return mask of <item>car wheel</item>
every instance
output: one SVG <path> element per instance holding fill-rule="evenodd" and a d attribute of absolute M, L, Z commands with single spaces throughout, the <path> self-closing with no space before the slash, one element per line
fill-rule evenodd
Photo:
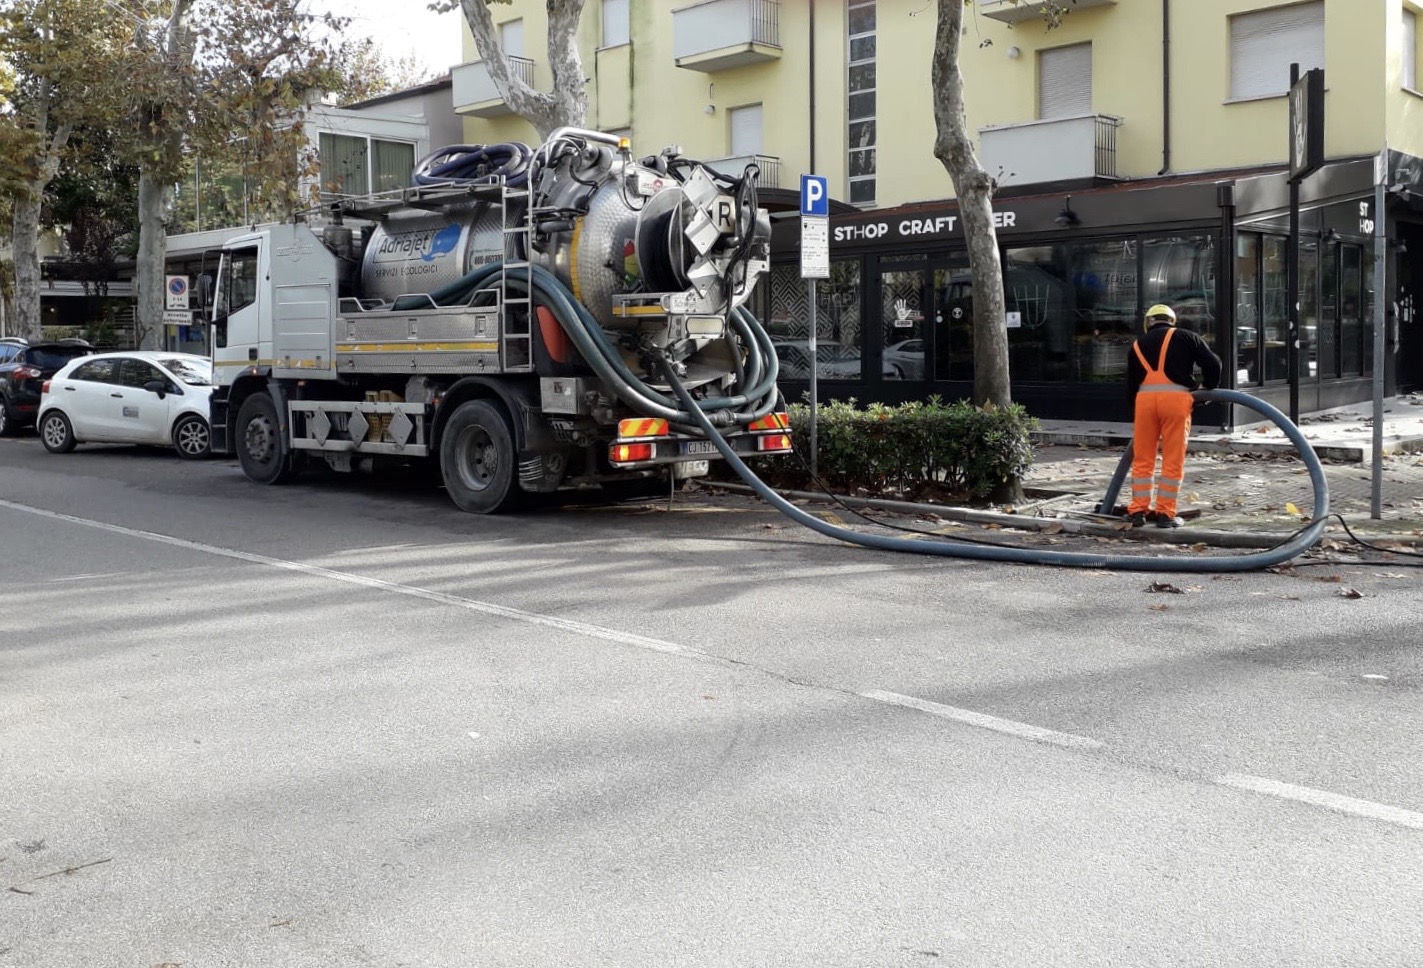
<path fill-rule="evenodd" d="M 43 445 L 50 453 L 61 454 L 71 452 L 77 444 L 68 418 L 60 411 L 50 410 L 41 418 L 38 429 Z"/>
<path fill-rule="evenodd" d="M 0 436 L 10 436 L 16 433 L 19 429 L 17 423 L 10 414 L 8 403 L 0 398 Z"/>
<path fill-rule="evenodd" d="M 244 400 L 239 411 L 236 427 L 235 446 L 240 466 L 247 477 L 256 483 L 269 484 L 285 483 L 297 476 L 293 459 L 281 439 L 280 426 L 275 405 L 268 393 L 256 393 Z"/>
<path fill-rule="evenodd" d="M 516 478 L 515 454 L 510 423 L 502 408 L 488 400 L 473 400 L 462 404 L 456 409 L 443 430 L 440 447 L 440 464 L 446 489 L 458 507 L 468 512 L 490 514 L 512 510 L 522 496 Z"/>
<path fill-rule="evenodd" d="M 172 430 L 172 442 L 180 457 L 191 460 L 205 459 L 211 452 L 211 435 L 208 423 L 201 416 L 190 414 L 179 419 Z"/>

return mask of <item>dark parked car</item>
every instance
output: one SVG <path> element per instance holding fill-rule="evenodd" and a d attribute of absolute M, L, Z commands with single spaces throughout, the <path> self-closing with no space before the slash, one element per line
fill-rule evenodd
<path fill-rule="evenodd" d="M 93 348 L 83 341 L 67 340 L 26 345 L 19 340 L 0 340 L 0 435 L 10 435 L 25 427 L 34 425 L 40 400 L 43 382 L 72 360 L 93 353 Z"/>

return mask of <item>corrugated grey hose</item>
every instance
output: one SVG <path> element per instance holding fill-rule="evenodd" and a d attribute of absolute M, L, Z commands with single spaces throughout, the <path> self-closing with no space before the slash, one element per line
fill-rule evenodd
<path fill-rule="evenodd" d="M 662 361 L 663 374 L 685 409 L 690 413 L 727 462 L 760 497 L 797 522 L 826 536 L 877 550 L 1001 562 L 1151 572 L 1216 573 L 1262 569 L 1286 562 L 1315 544 L 1323 532 L 1328 514 L 1328 489 L 1321 464 L 1296 426 L 1273 406 L 1234 390 L 1196 391 L 1196 400 L 1235 403 L 1257 410 L 1281 427 L 1304 457 L 1315 493 L 1315 519 L 1306 527 L 1275 548 L 1241 555 L 1174 557 L 1110 555 L 916 540 L 861 533 L 829 524 L 786 501 L 753 473 L 699 410 L 666 361 Z M 1130 450 L 1121 467 L 1130 466 Z M 1120 488 L 1120 467 L 1115 487 Z M 1115 499 L 1115 489 L 1108 496 Z"/>

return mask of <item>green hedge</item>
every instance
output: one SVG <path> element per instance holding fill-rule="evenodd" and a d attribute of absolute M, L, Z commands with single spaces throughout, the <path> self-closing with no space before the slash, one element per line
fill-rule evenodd
<path fill-rule="evenodd" d="M 975 500 L 987 499 L 1009 481 L 1019 480 L 1030 466 L 1034 455 L 1029 433 L 1037 424 L 1020 406 L 978 408 L 965 400 L 947 404 L 933 396 L 927 401 L 891 406 L 875 403 L 861 410 L 853 400 L 820 404 L 818 418 L 818 471 L 823 481 L 846 492 L 861 488 L 872 493 L 896 492 L 910 496 L 940 495 Z M 757 470 L 781 487 L 807 488 L 812 484 L 802 462 L 790 456 L 763 462 Z M 809 464 L 809 406 L 794 403 L 789 409 L 795 451 Z"/>

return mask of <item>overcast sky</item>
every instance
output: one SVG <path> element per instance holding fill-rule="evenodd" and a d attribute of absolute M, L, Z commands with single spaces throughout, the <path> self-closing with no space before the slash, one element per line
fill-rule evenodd
<path fill-rule="evenodd" d="M 462 16 L 458 11 L 437 15 L 426 8 L 426 0 L 308 0 L 308 9 L 315 13 L 329 12 L 352 19 L 346 31 L 348 35 L 373 37 L 387 57 L 397 59 L 412 53 L 433 74 L 441 74 L 462 61 L 460 40 Z"/>

